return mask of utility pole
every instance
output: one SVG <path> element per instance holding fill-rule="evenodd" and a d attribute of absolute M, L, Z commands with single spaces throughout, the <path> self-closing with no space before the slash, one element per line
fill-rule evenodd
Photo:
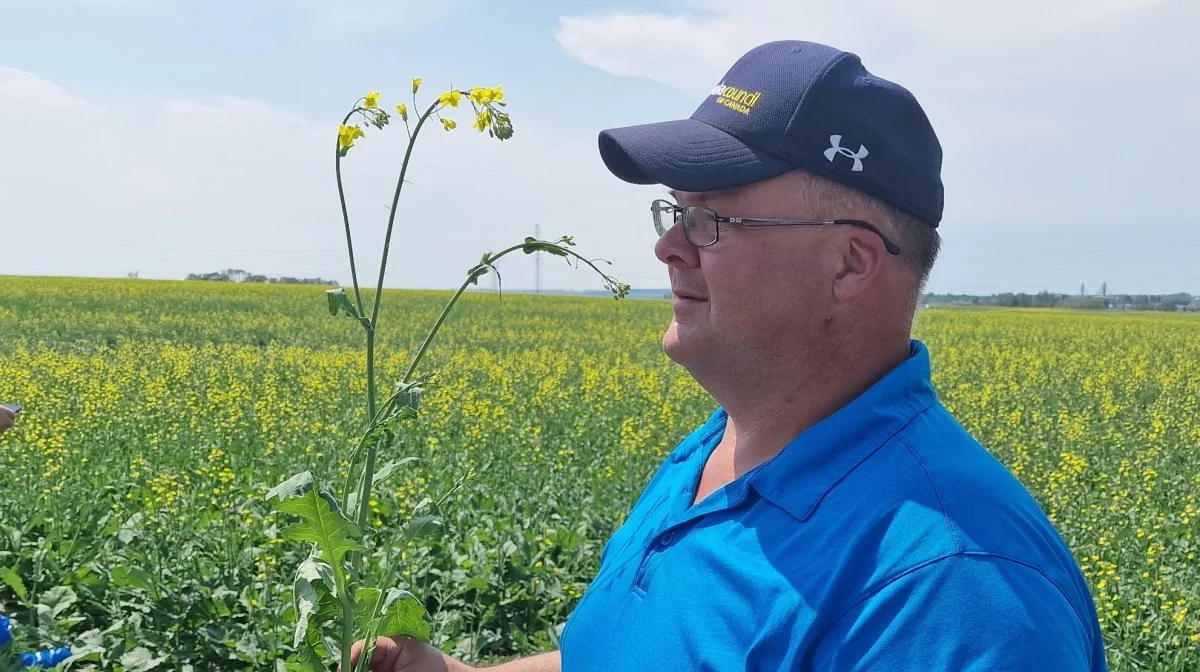
<path fill-rule="evenodd" d="M 541 254 L 535 254 L 535 293 L 540 293 L 541 286 L 540 279 Z M 540 224 L 535 224 L 535 237 L 537 240 L 541 240 L 540 231 Z"/>

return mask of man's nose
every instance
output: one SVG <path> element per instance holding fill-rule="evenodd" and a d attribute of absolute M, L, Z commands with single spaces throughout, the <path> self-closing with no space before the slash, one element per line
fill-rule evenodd
<path fill-rule="evenodd" d="M 674 224 L 655 243 L 655 253 L 658 259 L 669 266 L 692 268 L 699 267 L 699 250 L 687 240 L 681 224 Z"/>

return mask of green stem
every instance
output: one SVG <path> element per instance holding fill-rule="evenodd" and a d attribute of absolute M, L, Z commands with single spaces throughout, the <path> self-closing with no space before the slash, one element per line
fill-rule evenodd
<path fill-rule="evenodd" d="M 354 641 L 355 610 L 353 601 L 347 593 L 347 584 L 341 567 L 334 565 L 334 572 L 335 579 L 342 607 L 342 624 L 343 634 L 340 648 L 341 670 L 350 670 L 351 647 Z"/>
<path fill-rule="evenodd" d="M 410 138 L 403 161 L 401 171 L 397 181 L 391 205 L 379 272 L 371 317 L 371 324 L 376 325 L 379 310 L 383 283 L 393 228 L 397 210 L 398 201 L 417 136 L 421 128 L 437 107 L 437 103 L 435 101 L 420 118 Z"/>
<path fill-rule="evenodd" d="M 339 200 L 343 218 L 354 292 L 359 314 L 362 315 L 364 306 L 362 301 L 358 282 L 347 206 L 345 199 L 341 168 L 341 162 L 340 139 L 335 145 L 335 169 Z M 342 123 L 343 125 L 358 111 L 357 107 L 347 114 Z"/>
<path fill-rule="evenodd" d="M 346 670 L 350 669 L 351 665 L 351 651 L 354 633 L 353 632 L 354 623 L 353 612 L 348 615 L 344 614 L 342 643 L 341 652 L 341 664 L 339 669 Z"/>
<path fill-rule="evenodd" d="M 437 107 L 437 102 L 431 104 L 419 120 L 409 141 L 395 189 L 389 215 L 370 323 L 372 329 L 368 333 L 368 372 L 369 418 L 373 419 L 375 415 L 374 409 L 373 350 L 374 331 L 378 324 L 378 316 L 387 261 L 397 210 L 398 201 L 416 140 L 421 128 Z M 357 520 L 360 529 L 365 529 L 374 476 L 374 467 L 378 450 L 373 444 L 367 451 L 361 485 Z"/>
<path fill-rule="evenodd" d="M 375 330 L 372 328 L 367 331 L 367 338 L 366 342 L 367 350 L 367 359 L 366 363 L 367 383 L 368 421 L 373 422 L 376 412 L 376 397 L 374 356 L 375 342 Z"/>
<path fill-rule="evenodd" d="M 357 514 L 357 522 L 360 530 L 365 530 L 366 521 L 369 510 L 369 499 L 371 490 L 377 454 L 377 450 L 373 444 L 366 452 L 366 457 L 363 470 L 362 485 L 360 492 L 359 508 Z M 368 421 L 371 426 L 375 423 L 376 409 L 376 395 L 374 358 L 375 332 L 373 328 L 367 332 L 367 374 L 368 396 Z M 356 552 L 353 556 L 353 564 L 356 575 L 359 571 L 361 559 Z"/>

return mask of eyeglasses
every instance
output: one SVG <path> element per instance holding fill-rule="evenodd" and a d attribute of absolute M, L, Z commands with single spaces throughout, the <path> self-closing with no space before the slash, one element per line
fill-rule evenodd
<path fill-rule="evenodd" d="M 810 226 L 849 225 L 867 229 L 875 233 L 882 239 L 889 254 L 895 256 L 900 254 L 900 248 L 887 238 L 879 229 L 867 222 L 853 219 L 819 220 L 755 218 L 745 217 L 722 217 L 708 207 L 700 205 L 679 206 L 663 199 L 656 199 L 651 204 L 652 216 L 657 233 L 661 238 L 673 225 L 682 223 L 686 239 L 695 247 L 706 247 L 715 244 L 719 238 L 719 224 L 731 224 L 748 227 L 768 226 L 803 225 Z"/>

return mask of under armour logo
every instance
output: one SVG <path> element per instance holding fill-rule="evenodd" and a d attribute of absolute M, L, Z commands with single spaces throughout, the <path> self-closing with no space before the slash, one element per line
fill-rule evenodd
<path fill-rule="evenodd" d="M 866 147 L 860 144 L 859 150 L 855 153 L 840 145 L 842 137 L 842 135 L 830 135 L 830 140 L 831 146 L 824 151 L 824 155 L 830 162 L 834 162 L 834 157 L 839 154 L 848 158 L 853 159 L 854 163 L 851 170 L 857 172 L 863 171 L 863 166 L 862 159 L 866 157 L 869 153 Z"/>

